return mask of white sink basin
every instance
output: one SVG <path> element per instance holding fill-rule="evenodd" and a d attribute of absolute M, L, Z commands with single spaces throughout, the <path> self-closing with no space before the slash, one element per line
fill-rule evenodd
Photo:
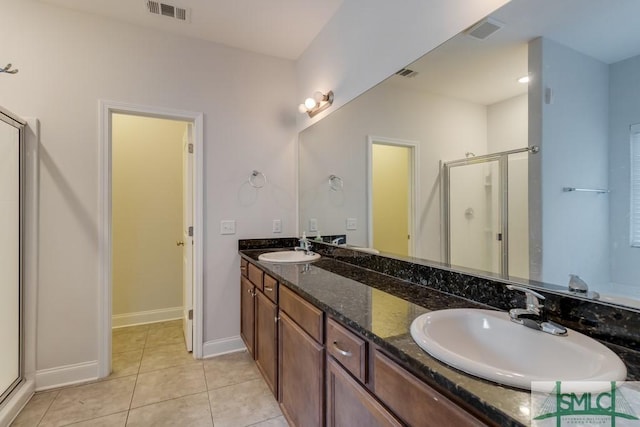
<path fill-rule="evenodd" d="M 600 381 L 618 381 L 626 379 L 626 367 L 617 355 L 600 343 L 573 330 L 568 330 L 567 336 L 555 336 L 511 322 L 508 313 L 475 309 L 448 309 L 424 314 L 416 318 L 411 325 L 411 335 L 420 347 L 437 359 L 464 372 L 499 383 L 519 388 L 531 389 L 531 381 L 587 380 Z"/>
<path fill-rule="evenodd" d="M 258 260 L 261 261 L 277 263 L 299 263 L 310 262 L 315 261 L 321 257 L 319 253 L 312 253 L 311 255 L 307 255 L 304 251 L 278 251 L 266 253 L 259 255 Z"/>

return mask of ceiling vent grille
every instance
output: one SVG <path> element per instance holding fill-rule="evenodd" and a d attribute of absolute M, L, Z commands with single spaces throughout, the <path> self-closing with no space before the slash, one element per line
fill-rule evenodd
<path fill-rule="evenodd" d="M 471 27 L 464 32 L 471 37 L 480 40 L 484 40 L 502 28 L 503 28 L 504 24 L 494 19 L 490 18 L 486 18 Z"/>
<path fill-rule="evenodd" d="M 397 75 L 403 77 L 410 78 L 414 77 L 419 73 L 415 71 L 407 68 L 403 68 L 395 73 Z"/>
<path fill-rule="evenodd" d="M 146 5 L 147 11 L 151 14 L 159 16 L 163 16 L 175 19 L 182 22 L 190 22 L 190 9 L 186 8 L 181 8 L 170 4 L 152 0 L 146 0 Z"/>

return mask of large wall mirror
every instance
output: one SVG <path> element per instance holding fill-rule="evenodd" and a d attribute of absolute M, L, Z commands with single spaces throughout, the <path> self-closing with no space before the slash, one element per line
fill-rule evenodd
<path fill-rule="evenodd" d="M 397 257 L 410 257 L 561 290 L 587 283 L 590 293 L 584 296 L 640 308 L 640 26 L 635 22 L 640 14 L 640 2 L 633 0 L 515 0 L 299 134 L 300 229 L 313 237 L 318 231 L 324 235 L 347 234 L 347 243 Z"/>

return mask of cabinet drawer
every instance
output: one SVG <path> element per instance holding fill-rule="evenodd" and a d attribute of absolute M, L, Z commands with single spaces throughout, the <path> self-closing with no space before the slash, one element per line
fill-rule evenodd
<path fill-rule="evenodd" d="M 279 307 L 307 333 L 318 342 L 322 344 L 323 336 L 323 312 L 294 293 L 284 286 L 279 291 Z"/>
<path fill-rule="evenodd" d="M 377 350 L 374 353 L 374 386 L 376 396 L 393 411 L 407 424 L 413 426 L 443 426 L 447 425 L 464 427 L 469 426 L 485 426 L 480 421 L 432 388 L 416 378 Z"/>
<path fill-rule="evenodd" d="M 366 374 L 366 341 L 344 327 L 331 318 L 327 318 L 326 341 L 327 352 L 357 378 L 363 383 L 367 381 Z"/>
<path fill-rule="evenodd" d="M 241 275 L 247 278 L 248 274 L 247 270 L 248 266 L 248 262 L 246 259 L 242 258 L 241 257 L 240 264 Z"/>
<path fill-rule="evenodd" d="M 264 273 L 263 286 L 263 291 L 264 295 L 268 297 L 272 302 L 277 304 L 278 298 L 278 284 L 277 280 L 270 276 Z"/>
<path fill-rule="evenodd" d="M 263 289 L 263 275 L 264 275 L 263 271 L 254 265 L 250 263 L 248 265 L 248 277 L 251 282 L 258 288 L 262 291 Z"/>

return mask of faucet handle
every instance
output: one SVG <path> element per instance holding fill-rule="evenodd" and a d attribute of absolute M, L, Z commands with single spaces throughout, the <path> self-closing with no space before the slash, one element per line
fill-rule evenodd
<path fill-rule="evenodd" d="M 506 287 L 510 290 L 516 290 L 525 293 L 526 297 L 526 304 L 528 309 L 538 309 L 544 306 L 540 304 L 540 300 L 544 300 L 545 298 L 544 296 L 530 289 L 524 287 L 513 285 L 507 285 Z"/>

